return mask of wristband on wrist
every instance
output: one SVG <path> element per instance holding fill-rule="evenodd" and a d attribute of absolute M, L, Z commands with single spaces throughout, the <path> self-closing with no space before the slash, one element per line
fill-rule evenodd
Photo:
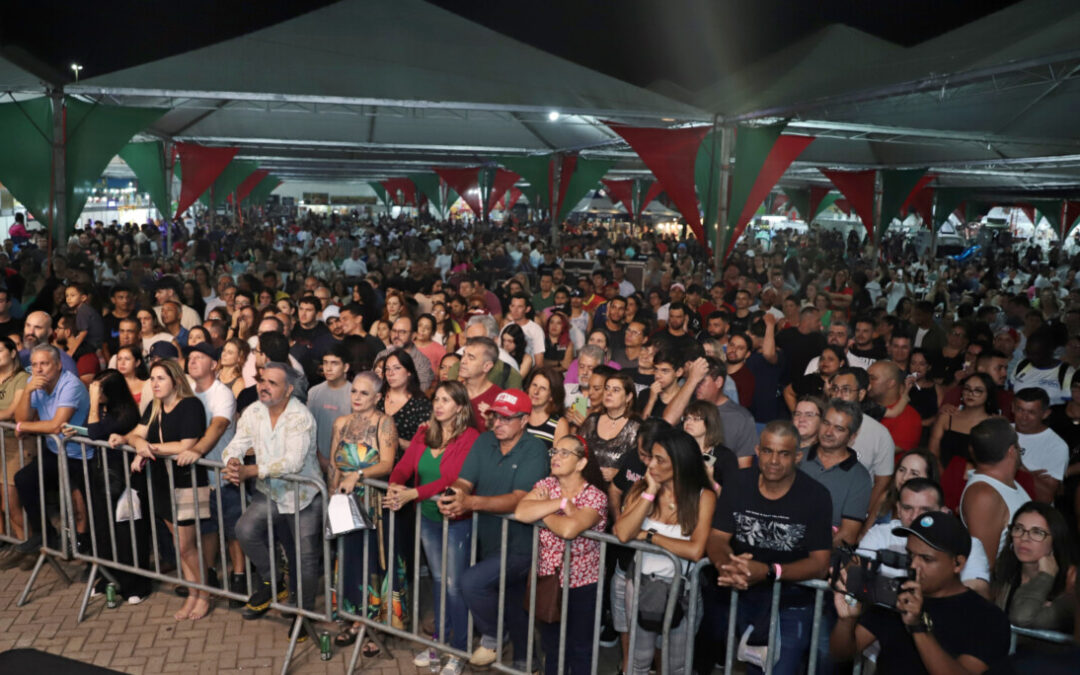
<path fill-rule="evenodd" d="M 647 492 L 643 492 L 641 496 L 643 500 L 650 502 L 654 502 L 656 498 L 656 494 L 651 494 Z"/>
<path fill-rule="evenodd" d="M 713 482 L 712 487 L 713 491 L 719 493 L 720 493 L 721 489 L 721 487 L 718 482 Z"/>
<path fill-rule="evenodd" d="M 568 499 L 565 497 L 563 497 L 560 503 L 560 510 L 565 511 L 568 503 Z"/>
<path fill-rule="evenodd" d="M 18 422 L 15 427 L 16 434 L 17 433 L 21 433 L 21 422 Z"/>
<path fill-rule="evenodd" d="M 773 566 L 776 580 L 780 580 L 782 576 L 782 567 L 780 563 L 774 563 Z"/>

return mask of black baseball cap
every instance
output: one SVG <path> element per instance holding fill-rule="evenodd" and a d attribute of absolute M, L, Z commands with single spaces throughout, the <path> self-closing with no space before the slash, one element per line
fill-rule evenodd
<path fill-rule="evenodd" d="M 954 515 L 942 512 L 928 512 L 916 518 L 910 526 L 893 528 L 892 535 L 903 536 L 911 535 L 915 536 L 933 548 L 954 555 L 970 556 L 971 547 L 971 535 L 959 518 Z"/>
<path fill-rule="evenodd" d="M 188 346 L 184 348 L 185 356 L 189 356 L 196 351 L 210 357 L 213 361 L 218 361 L 220 357 L 220 351 L 211 344 L 207 342 L 202 342 L 192 346 Z"/>

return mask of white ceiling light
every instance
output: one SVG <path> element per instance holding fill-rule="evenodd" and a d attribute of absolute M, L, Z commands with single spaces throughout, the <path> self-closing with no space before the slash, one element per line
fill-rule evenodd
<path fill-rule="evenodd" d="M 553 111 L 548 112 L 548 117 L 549 121 L 556 122 L 559 118 L 561 114 L 557 111 Z"/>

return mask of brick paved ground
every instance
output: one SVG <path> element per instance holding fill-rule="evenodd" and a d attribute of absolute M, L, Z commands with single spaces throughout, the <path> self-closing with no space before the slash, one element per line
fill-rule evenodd
<path fill-rule="evenodd" d="M 69 586 L 46 564 L 26 605 L 20 608 L 15 605 L 30 574 L 16 569 L 0 572 L 0 652 L 15 648 L 32 648 L 131 674 L 192 673 L 231 675 L 276 675 L 281 671 L 288 642 L 288 620 L 273 611 L 257 621 L 245 621 L 222 600 L 212 613 L 201 621 L 176 622 L 171 616 L 184 603 L 167 588 L 160 588 L 141 605 L 106 609 L 103 597 L 92 600 L 86 619 L 80 624 L 75 621 L 85 584 L 77 582 Z M 320 661 L 317 645 L 310 641 L 297 647 L 290 675 L 328 675 L 344 673 L 351 648 L 337 652 L 331 662 Z M 393 659 L 364 660 L 361 667 L 364 673 L 420 673 L 412 663 L 413 649 L 404 641 L 392 641 Z M 602 672 L 615 672 L 614 649 L 602 649 Z M 68 563 L 64 568 L 77 580 L 83 568 Z"/>

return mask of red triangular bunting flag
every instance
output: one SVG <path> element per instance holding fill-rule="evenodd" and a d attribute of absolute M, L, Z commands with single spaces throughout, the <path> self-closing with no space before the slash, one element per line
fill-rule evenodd
<path fill-rule="evenodd" d="M 181 192 L 175 217 L 179 217 L 183 213 L 214 183 L 238 152 L 238 147 L 209 147 L 186 143 L 177 143 L 173 146 L 177 149 L 181 166 L 182 179 Z"/>
<path fill-rule="evenodd" d="M 922 219 L 924 225 L 929 228 L 932 224 L 933 210 L 934 189 L 929 187 L 925 187 L 911 195 L 905 203 L 905 207 L 918 213 Z"/>
<path fill-rule="evenodd" d="M 463 199 L 478 219 L 483 217 L 478 187 L 479 168 L 434 168 L 435 172 Z"/>
<path fill-rule="evenodd" d="M 621 203 L 628 214 L 632 217 L 635 215 L 633 211 L 632 202 L 634 183 L 634 179 L 615 180 L 613 179 L 601 179 L 607 191 L 609 198 L 614 202 Z"/>
<path fill-rule="evenodd" d="M 712 127 L 706 126 L 674 129 L 660 128 L 636 128 L 609 122 L 604 122 L 628 143 L 651 171 L 684 218 L 699 241 L 707 246 L 701 221 L 695 182 L 695 165 L 701 142 Z"/>
<path fill-rule="evenodd" d="M 657 181 L 653 181 L 650 186 L 644 197 L 640 201 L 637 215 L 639 218 L 641 214 L 648 205 L 658 198 L 663 191 L 663 186 Z"/>
<path fill-rule="evenodd" d="M 236 191 L 237 203 L 242 202 L 261 181 L 269 174 L 269 170 L 259 169 L 250 174 L 237 188 Z M 232 194 L 228 197 L 231 201 Z"/>
<path fill-rule="evenodd" d="M 737 220 L 732 234 L 728 241 L 728 246 L 725 255 L 730 255 L 736 242 L 754 214 L 791 163 L 814 141 L 814 137 L 794 135 L 781 135 L 773 146 L 766 158 L 749 194 L 742 212 Z"/>
<path fill-rule="evenodd" d="M 1017 205 L 1027 217 L 1034 225 L 1035 222 L 1035 209 L 1034 205 L 1027 203 L 1023 203 Z"/>
<path fill-rule="evenodd" d="M 496 169 L 488 202 L 488 211 L 494 210 L 497 203 L 504 198 L 507 192 L 521 177 L 517 173 L 501 168 Z"/>
<path fill-rule="evenodd" d="M 411 180 L 407 178 L 391 178 L 381 182 L 382 186 L 386 189 L 388 197 L 390 201 L 401 206 L 408 205 L 416 205 L 416 193 L 415 186 Z"/>
<path fill-rule="evenodd" d="M 857 215 L 862 221 L 867 230 L 870 241 L 874 241 L 874 193 L 876 174 L 874 170 L 857 171 L 855 172 L 819 169 L 845 196 Z"/>

